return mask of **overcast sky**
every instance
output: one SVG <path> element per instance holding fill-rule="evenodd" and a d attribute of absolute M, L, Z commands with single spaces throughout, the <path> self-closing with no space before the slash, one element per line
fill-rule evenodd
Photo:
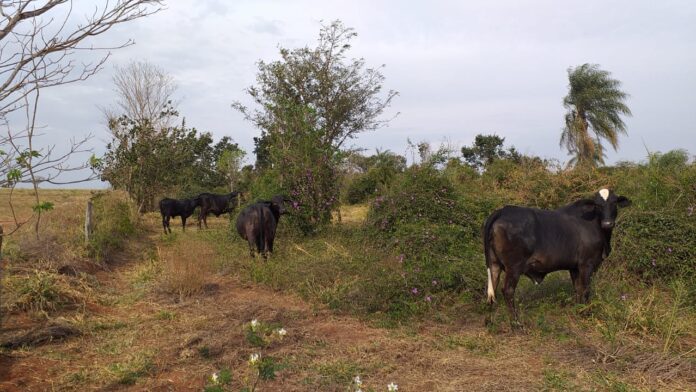
<path fill-rule="evenodd" d="M 384 64 L 385 90 L 393 89 L 399 92 L 385 118 L 401 113 L 386 128 L 360 135 L 353 144 L 374 151 L 375 147 L 406 155 L 407 140 L 452 143 L 456 148 L 471 143 L 477 133 L 496 133 L 522 152 L 567 161 L 568 155 L 558 146 L 564 111 L 561 100 L 567 92 L 567 67 L 594 62 L 623 82 L 633 116 L 626 119 L 628 136 L 621 138 L 618 152 L 608 151 L 608 162 L 645 159 L 646 151 L 667 151 L 679 147 L 696 154 L 696 1 L 525 1 L 452 2 L 360 1 L 265 1 L 169 0 L 164 11 L 150 17 L 120 26 L 97 38 L 96 44 L 111 44 L 134 38 L 136 45 L 115 52 L 102 72 L 86 82 L 44 90 L 39 121 L 47 126 L 43 141 L 60 143 L 70 137 L 93 133 L 95 151 L 101 154 L 109 137 L 99 108 L 113 106 L 115 98 L 111 80 L 115 66 L 146 59 L 170 73 L 178 85 L 179 110 L 190 126 L 213 133 L 216 139 L 229 135 L 248 152 L 247 161 L 252 164 L 253 137 L 260 133 L 229 105 L 236 100 L 250 103 L 243 90 L 254 82 L 257 60 L 278 60 L 278 47 L 315 46 L 321 22 L 339 19 L 359 33 L 348 56 L 365 58 L 368 67 Z"/>

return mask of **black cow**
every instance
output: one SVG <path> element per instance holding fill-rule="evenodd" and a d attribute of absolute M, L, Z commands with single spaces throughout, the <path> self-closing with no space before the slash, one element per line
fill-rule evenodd
<path fill-rule="evenodd" d="M 212 213 L 217 217 L 225 213 L 231 212 L 234 208 L 237 202 L 240 192 L 232 192 L 228 194 L 223 194 L 201 193 L 198 197 L 200 200 L 200 208 L 198 220 L 198 225 L 201 229 L 201 220 L 204 224 L 207 229 L 207 218 L 208 214 Z"/>
<path fill-rule="evenodd" d="M 171 217 L 181 216 L 182 221 L 183 231 L 185 231 L 186 223 L 186 219 L 192 215 L 196 207 L 198 207 L 200 202 L 199 198 L 176 200 L 178 199 L 163 198 L 159 203 L 160 210 L 162 217 L 162 222 L 165 234 L 171 233 L 170 222 Z"/>
<path fill-rule="evenodd" d="M 519 322 L 514 300 L 515 289 L 521 275 L 526 275 L 539 285 L 547 273 L 560 270 L 569 270 L 576 294 L 576 301 L 580 303 L 588 301 L 590 282 L 592 275 L 611 251 L 610 242 L 618 208 L 630 205 L 630 200 L 623 196 L 617 196 L 612 190 L 602 189 L 594 195 L 594 199 L 583 199 L 556 210 L 544 210 L 512 206 L 508 206 L 496 211 L 487 219 L 484 229 L 484 249 L 488 274 L 487 294 L 490 305 L 495 301 L 495 294 L 501 271 L 505 271 L 505 278 L 502 292 L 515 324 Z"/>
<path fill-rule="evenodd" d="M 259 201 L 246 207 L 238 216 L 236 224 L 237 231 L 242 238 L 248 241 L 251 256 L 253 259 L 255 250 L 259 253 L 266 259 L 269 253 L 273 253 L 273 245 L 277 226 L 281 215 L 285 214 L 287 210 L 284 204 L 288 199 L 280 195 L 276 195 L 269 201 Z"/>

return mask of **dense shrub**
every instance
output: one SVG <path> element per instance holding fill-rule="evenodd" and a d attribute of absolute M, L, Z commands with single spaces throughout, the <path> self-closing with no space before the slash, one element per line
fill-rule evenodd
<path fill-rule="evenodd" d="M 249 202 L 252 202 L 258 199 L 268 199 L 277 194 L 282 194 L 284 191 L 280 184 L 279 176 L 274 170 L 266 170 L 261 174 L 251 183 L 250 192 L 250 198 Z"/>
<path fill-rule="evenodd" d="M 408 223 L 426 223 L 450 225 L 455 224 L 466 224 L 468 216 L 461 207 L 459 195 L 448 178 L 434 168 L 428 167 L 413 166 L 397 179 L 391 187 L 373 201 L 367 219 L 369 224 L 384 233 L 393 233 L 400 225 Z"/>
<path fill-rule="evenodd" d="M 390 188 L 374 199 L 368 214 L 367 223 L 382 241 L 396 253 L 401 267 L 402 286 L 400 298 L 396 298 L 392 307 L 402 306 L 403 302 L 422 301 L 432 302 L 439 294 L 448 291 L 465 291 L 471 294 L 479 292 L 484 282 L 485 270 L 477 239 L 479 228 L 465 211 L 460 193 L 456 191 L 448 177 L 431 166 L 412 166 L 395 181 Z"/>
<path fill-rule="evenodd" d="M 368 223 L 382 240 L 402 256 L 405 284 L 420 291 L 434 292 L 427 284 L 430 279 L 437 280 L 441 289 L 482 289 L 483 279 L 479 272 L 483 269 L 481 228 L 487 216 L 495 210 L 507 204 L 552 209 L 591 195 L 602 187 L 610 187 L 633 200 L 633 206 L 621 210 L 613 239 L 613 252 L 608 262 L 613 268 L 631 273 L 632 278 L 667 286 L 679 281 L 685 282 L 691 301 L 696 297 L 696 167 L 682 151 L 654 154 L 643 164 L 625 164 L 603 168 L 561 168 L 540 160 L 523 157 L 517 161 L 502 159 L 493 161 L 482 174 L 455 160 L 450 160 L 441 171 L 432 167 L 413 167 L 397 177 L 392 186 L 371 202 Z M 480 268 L 466 269 L 472 262 Z"/>
<path fill-rule="evenodd" d="M 136 206 L 124 193 L 111 191 L 97 194 L 93 199 L 93 213 L 94 225 L 92 234 L 89 245 L 89 250 L 90 256 L 98 260 L 107 260 L 112 256 L 114 252 L 122 249 L 125 242 L 128 238 L 136 233 L 138 228 L 138 216 Z"/>
<path fill-rule="evenodd" d="M 650 155 L 647 162 L 643 164 L 623 164 L 615 169 L 613 174 L 620 189 L 633 200 L 633 205 L 623 213 L 614 235 L 614 252 L 611 258 L 644 281 L 667 283 L 683 280 L 687 283 L 686 287 L 691 303 L 696 302 L 696 233 L 696 163 L 689 163 L 688 155 L 684 151 L 676 150 L 664 154 L 656 153 Z"/>
<path fill-rule="evenodd" d="M 344 199 L 348 204 L 355 204 L 364 202 L 367 198 L 372 196 L 381 188 L 389 186 L 399 173 L 402 173 L 406 167 L 406 158 L 389 151 L 379 151 L 371 156 L 363 156 L 359 154 L 353 154 L 348 157 L 349 162 L 363 172 L 353 176 L 347 183 Z"/>
<path fill-rule="evenodd" d="M 625 262 L 628 270 L 649 281 L 669 281 L 677 278 L 681 278 L 696 282 L 696 219 L 688 217 L 686 213 L 679 215 L 662 212 L 646 211 L 630 211 L 623 216 L 615 232 L 614 251 L 613 258 Z"/>
<path fill-rule="evenodd" d="M 356 175 L 347 185 L 345 199 L 346 203 L 351 204 L 356 204 L 364 202 L 365 200 L 376 192 L 378 185 L 376 179 L 368 174 Z"/>

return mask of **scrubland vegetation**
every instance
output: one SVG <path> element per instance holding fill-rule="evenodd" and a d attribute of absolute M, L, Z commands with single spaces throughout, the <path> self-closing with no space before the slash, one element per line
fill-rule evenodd
<path fill-rule="evenodd" d="M 0 282 L 0 389 L 7 390 L 317 390 L 342 391 L 579 390 L 583 391 L 696 390 L 696 163 L 684 150 L 648 154 L 644 163 L 624 162 L 606 167 L 604 143 L 618 149 L 618 137 L 628 132 L 621 116 L 631 115 L 620 82 L 594 64 L 568 68 L 569 90 L 562 103 L 567 110 L 560 141 L 572 156 L 568 166 L 521 154 L 497 135 L 480 135 L 458 155 L 444 146 L 435 150 L 426 142 L 409 145 L 420 157 L 409 165 L 406 158 L 385 150 L 370 156 L 347 146 L 358 134 L 387 124 L 381 116 L 399 93 L 383 90 L 382 68 L 368 68 L 365 60 L 347 57 L 355 31 L 337 20 L 321 27 L 317 47 L 279 48 L 279 60 L 259 63 L 256 83 L 246 90 L 256 108 L 233 102 L 232 107 L 262 131 L 255 140 L 255 164 L 241 167 L 246 153 L 228 136 L 215 143 L 211 134 L 186 125 L 173 104 L 173 79 L 146 61 L 117 70 L 115 110 L 106 114 L 111 138 L 103 157 L 92 156 L 80 167 L 65 166 L 74 154 L 87 152 L 78 140 L 64 157 L 51 156 L 52 148 L 34 148 L 38 89 L 82 80 L 100 69 L 87 67 L 70 78 L 74 65 L 68 57 L 82 40 L 106 32 L 111 25 L 145 17 L 160 10 L 160 1 L 129 0 L 105 6 L 106 18 L 91 20 L 72 41 L 43 40 L 48 49 L 24 54 L 18 68 L 0 95 L 6 109 L 24 98 L 28 122 L 0 139 L 0 220 L 4 227 Z M 525 279 L 518 289 L 523 330 L 512 330 L 505 309 L 484 305 L 486 276 L 481 234 L 484 219 L 505 204 L 554 209 L 607 187 L 630 198 L 634 205 L 621 211 L 612 240 L 613 250 L 595 276 L 590 303 L 576 306 L 568 275 L 556 271 L 537 287 Z M 204 230 L 160 234 L 160 216 L 152 212 L 160 196 L 190 197 L 202 191 L 244 191 L 246 204 L 281 193 L 292 200 L 287 218 L 281 219 L 271 259 L 249 258 L 247 243 L 237 236 L 233 223 L 240 208 Z M 92 170 L 83 180 L 99 177 L 114 188 L 107 191 L 44 190 L 40 186 L 76 169 Z M 86 201 L 94 205 L 94 227 L 88 240 L 83 232 Z M 11 34 L 19 44 L 42 35 L 45 24 L 36 30 Z M 17 13 L 17 20 L 34 17 L 62 4 L 54 1 L 37 13 Z M 56 65 L 49 74 L 20 66 L 35 63 Z M 43 61 L 51 52 L 58 55 L 57 63 Z"/>
<path fill-rule="evenodd" d="M 159 234 L 159 217 L 151 213 L 139 218 L 135 205 L 119 192 L 51 191 L 57 207 L 47 213 L 39 241 L 29 226 L 5 242 L 2 293 L 4 361 L 28 364 L 62 357 L 59 366 L 28 383 L 33 389 L 51 382 L 67 390 L 113 385 L 153 388 L 167 384 L 161 378 L 182 371 L 173 384 L 183 388 L 269 388 L 292 384 L 297 389 L 346 390 L 358 374 L 367 387 L 383 391 L 392 380 L 403 390 L 415 388 L 457 389 L 455 383 L 438 382 L 414 359 L 398 350 L 414 350 L 415 356 L 454 358 L 463 373 L 451 377 L 462 382 L 472 377 L 464 372 L 472 360 L 503 366 L 516 356 L 539 364 L 539 369 L 509 372 L 506 380 L 488 381 L 489 388 L 512 387 L 549 390 L 686 390 L 694 388 L 696 291 L 694 258 L 696 233 L 696 166 L 682 150 L 651 155 L 646 161 L 596 169 L 559 169 L 535 160 L 495 160 L 482 173 L 457 161 L 427 160 L 399 170 L 361 204 L 342 206 L 340 220 L 307 237 L 290 219 L 281 224 L 275 253 L 268 262 L 249 258 L 246 244 L 222 216 L 210 230 L 175 231 L 170 237 Z M 523 279 L 519 297 L 524 331 L 511 332 L 505 307 L 495 307 L 491 317 L 484 302 L 485 272 L 480 233 L 483 220 L 494 209 L 507 203 L 552 208 L 587 195 L 606 185 L 632 198 L 634 204 L 620 213 L 610 255 L 594 279 L 592 301 L 587 305 L 574 305 L 572 288 L 565 272 L 553 273 L 538 287 Z M 92 241 L 84 244 L 82 224 L 84 204 L 92 196 L 97 223 Z M 72 331 L 46 346 L 38 332 L 49 327 Z M 268 337 L 249 335 L 248 325 L 254 318 L 263 324 Z M 268 359 L 263 378 L 252 353 Z M 369 349 L 363 339 L 376 335 L 380 350 Z M 22 379 L 21 367 L 12 365 L 8 380 Z M 434 361 L 428 369 L 447 373 L 442 362 Z M 283 339 L 270 338 L 280 327 L 287 331 Z M 405 364 L 397 365 L 391 355 L 406 355 Z M 224 381 L 211 381 L 214 372 Z M 98 358 L 86 364 L 83 357 Z"/>

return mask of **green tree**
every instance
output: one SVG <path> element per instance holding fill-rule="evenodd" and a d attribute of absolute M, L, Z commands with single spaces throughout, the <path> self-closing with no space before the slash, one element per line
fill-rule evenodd
<path fill-rule="evenodd" d="M 244 157 L 246 153 L 238 147 L 236 148 L 229 148 L 222 151 L 217 160 L 217 166 L 218 170 L 226 179 L 230 191 L 238 190 L 238 183 L 242 176 L 241 170 Z"/>
<path fill-rule="evenodd" d="M 347 53 L 356 34 L 353 29 L 345 27 L 339 20 L 320 29 L 318 46 L 314 48 L 280 49 L 280 60 L 268 63 L 259 60 L 256 85 L 246 89 L 259 108 L 252 110 L 237 102 L 232 105 L 263 132 L 255 141 L 258 168 L 276 173 L 281 187 L 302 204 L 303 227 L 310 231 L 329 220 L 338 202 L 340 151 L 346 141 L 365 131 L 378 129 L 388 121 L 379 118 L 397 93 L 393 91 L 382 94 L 383 76 L 378 68 L 366 68 L 364 59 L 347 59 Z"/>
<path fill-rule="evenodd" d="M 561 136 L 560 145 L 566 147 L 570 155 L 575 155 L 570 164 L 583 165 L 588 164 L 593 166 L 604 163 L 605 152 L 601 140 L 606 140 L 615 151 L 618 147 L 618 138 L 620 134 L 627 134 L 625 124 L 621 116 L 630 116 L 631 112 L 625 102 L 628 95 L 621 90 L 621 81 L 613 79 L 608 71 L 601 70 L 597 64 L 584 64 L 577 67 L 568 69 L 569 85 L 569 91 L 563 101 L 564 106 L 567 110 L 565 117 L 565 125 Z"/>
<path fill-rule="evenodd" d="M 229 151 L 242 151 L 226 137 L 214 145 L 211 134 L 206 132 L 199 133 L 195 128 L 188 128 L 183 120 L 180 126 L 157 129 L 149 121 L 133 120 L 125 115 L 110 124 L 113 139 L 107 146 L 107 151 L 99 165 L 102 180 L 108 181 L 114 188 L 126 190 L 138 206 L 141 213 L 154 209 L 156 197 L 165 195 L 176 196 L 189 196 L 205 190 L 209 191 L 227 184 L 226 176 L 217 167 L 222 155 Z"/>
<path fill-rule="evenodd" d="M 481 169 L 489 165 L 496 160 L 501 159 L 511 159 L 515 161 L 519 161 L 520 155 L 513 146 L 506 151 L 503 147 L 505 138 L 502 138 L 496 135 L 486 135 L 478 134 L 475 138 L 473 146 L 466 146 L 462 147 L 461 152 L 464 159 L 469 165 L 477 169 Z"/>
<path fill-rule="evenodd" d="M 403 173 L 406 168 L 406 158 L 388 150 L 382 151 L 378 149 L 374 155 L 369 156 L 365 156 L 358 153 L 351 153 L 346 156 L 344 166 L 348 166 L 348 170 L 359 171 L 352 175 L 346 190 L 345 201 L 351 204 L 363 202 L 368 197 L 372 195 L 380 188 L 388 186 L 395 178 L 399 173 Z"/>

